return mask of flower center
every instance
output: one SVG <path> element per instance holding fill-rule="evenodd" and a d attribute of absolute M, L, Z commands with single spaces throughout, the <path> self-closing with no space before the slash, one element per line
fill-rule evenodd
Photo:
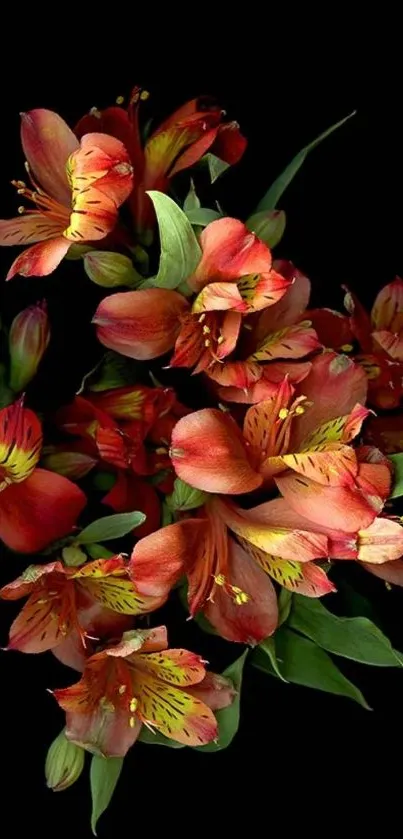
<path fill-rule="evenodd" d="M 38 211 L 43 213 L 49 218 L 59 223 L 63 228 L 69 224 L 70 216 L 70 209 L 61 204 L 57 201 L 46 194 L 35 180 L 28 164 L 26 162 L 25 166 L 33 188 L 28 188 L 25 182 L 21 180 L 13 180 L 12 184 L 17 190 L 17 194 L 30 201 L 35 205 L 36 210 L 26 209 L 23 205 L 18 208 L 19 214 L 31 214 Z"/>

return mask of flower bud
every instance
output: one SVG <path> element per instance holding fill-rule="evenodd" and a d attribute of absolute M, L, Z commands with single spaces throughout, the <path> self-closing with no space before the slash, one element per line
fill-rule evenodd
<path fill-rule="evenodd" d="M 131 260 L 126 256 L 115 252 L 97 251 L 93 250 L 85 254 L 83 259 L 85 272 L 91 280 L 102 287 L 110 288 L 118 286 L 128 286 L 134 288 L 144 279 L 136 271 Z"/>
<path fill-rule="evenodd" d="M 71 786 L 80 776 L 83 769 L 85 752 L 84 749 L 70 741 L 66 738 L 64 728 L 50 746 L 46 759 L 45 766 L 45 773 L 47 786 L 54 791 L 61 791 Z"/>
<path fill-rule="evenodd" d="M 46 301 L 27 308 L 18 314 L 12 322 L 9 335 L 10 373 L 10 386 L 15 393 L 21 392 L 32 379 L 36 373 L 37 369 L 50 340 L 50 329 L 46 305 Z"/>
<path fill-rule="evenodd" d="M 176 511 L 185 511 L 197 508 L 203 505 L 207 497 L 207 494 L 201 490 L 195 489 L 179 478 L 176 478 L 174 482 L 174 489 L 171 495 L 166 498 L 169 509 Z"/>

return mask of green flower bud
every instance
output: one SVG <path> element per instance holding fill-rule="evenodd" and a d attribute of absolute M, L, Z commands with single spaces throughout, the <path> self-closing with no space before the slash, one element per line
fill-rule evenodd
<path fill-rule="evenodd" d="M 63 729 L 50 746 L 46 759 L 45 766 L 45 774 L 47 786 L 54 791 L 61 791 L 71 786 L 80 776 L 84 766 L 84 759 L 85 753 L 84 749 L 68 740 L 65 735 L 65 730 Z"/>
<path fill-rule="evenodd" d="M 85 270 L 89 278 L 97 284 L 103 287 L 110 288 L 118 286 L 123 286 L 136 287 L 143 279 L 135 269 L 131 261 L 128 257 L 118 253 L 93 250 L 84 255 L 83 261 Z"/>
<path fill-rule="evenodd" d="M 50 329 L 45 300 L 20 312 L 14 319 L 11 325 L 9 336 L 10 374 L 10 386 L 14 392 L 18 393 L 22 391 L 34 376 L 49 342 L 50 336 Z"/>
<path fill-rule="evenodd" d="M 85 563 L 87 559 L 87 557 L 83 550 L 78 546 L 73 544 L 67 546 L 62 549 L 62 558 L 65 564 L 69 566 L 79 566 Z"/>
<path fill-rule="evenodd" d="M 174 484 L 174 489 L 172 494 L 166 498 L 169 508 L 175 511 L 185 511 L 197 508 L 203 505 L 208 497 L 207 493 L 192 487 L 179 478 L 176 478 Z"/>

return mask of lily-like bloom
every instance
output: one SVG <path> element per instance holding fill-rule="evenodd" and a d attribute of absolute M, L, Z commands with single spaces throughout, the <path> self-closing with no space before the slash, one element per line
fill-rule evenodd
<path fill-rule="evenodd" d="M 167 649 L 167 636 L 165 626 L 150 630 L 125 632 L 120 643 L 102 650 L 88 659 L 81 680 L 71 687 L 54 691 L 55 699 L 66 712 L 66 737 L 90 751 L 107 756 L 124 756 L 136 740 L 143 724 L 180 743 L 191 746 L 203 745 L 216 739 L 218 734 L 217 722 L 212 711 L 230 704 L 235 693 L 229 681 L 205 672 L 205 663 L 199 656 L 184 649 Z"/>
<path fill-rule="evenodd" d="M 83 492 L 67 478 L 37 467 L 42 447 L 42 432 L 39 420 L 31 410 L 24 408 L 22 398 L 12 405 L 0 411 L 0 538 L 9 548 L 22 553 L 32 553 L 42 550 L 45 546 L 67 534 L 71 531 L 86 502 L 86 498 Z"/>
<path fill-rule="evenodd" d="M 128 576 L 127 565 L 121 556 L 89 562 L 78 568 L 64 566 L 59 560 L 42 565 L 31 565 L 13 582 L 0 589 L 0 597 L 7 600 L 15 600 L 29 596 L 28 600 L 10 628 L 8 649 L 15 649 L 28 653 L 38 653 L 52 649 L 63 643 L 74 630 L 79 636 L 84 647 L 86 642 L 86 626 L 80 623 L 80 614 L 85 614 L 91 603 L 95 602 L 120 615 L 135 615 L 154 610 L 164 601 L 160 598 L 144 598 L 138 594 Z"/>
<path fill-rule="evenodd" d="M 101 131 L 120 139 L 128 150 L 136 175 L 136 183 L 130 203 L 136 228 L 141 233 L 153 228 L 155 216 L 151 201 L 146 194 L 146 190 L 168 191 L 171 179 L 179 172 L 192 167 L 208 150 L 230 165 L 237 163 L 242 156 L 246 147 L 246 140 L 241 133 L 236 122 L 223 122 L 225 114 L 210 98 L 202 97 L 190 101 L 176 111 L 151 133 L 143 147 L 139 126 L 139 105 L 148 98 L 148 93 L 137 87 L 133 90 L 127 109 L 119 106 L 110 107 L 102 111 L 95 109 L 81 119 L 75 129 L 78 138 L 88 133 Z"/>
<path fill-rule="evenodd" d="M 315 358 L 310 373 L 302 384 L 303 394 L 296 396 L 286 379 L 279 387 L 276 395 L 272 399 L 250 407 L 246 413 L 242 433 L 230 416 L 214 409 L 203 409 L 180 419 L 172 434 L 171 457 L 177 475 L 193 487 L 209 492 L 229 494 L 241 494 L 252 491 L 264 483 L 269 487 L 275 484 L 294 509 L 315 523 L 327 523 L 332 515 L 332 525 L 349 533 L 369 525 L 381 509 L 390 489 L 390 471 L 383 461 L 378 462 L 376 452 L 355 451 L 350 444 L 359 431 L 368 411 L 364 406 L 366 394 L 366 378 L 361 368 L 346 357 L 329 352 Z"/>
<path fill-rule="evenodd" d="M 218 384 L 218 397 L 225 401 L 249 403 L 260 402 L 270 397 L 276 392 L 278 385 L 286 375 L 291 383 L 298 383 L 308 375 L 311 365 L 306 358 L 322 347 L 317 335 L 305 313 L 309 301 L 310 291 L 310 281 L 288 261 L 276 260 L 273 268 L 291 283 L 283 297 L 271 306 L 256 314 L 251 314 L 243 320 L 235 352 L 223 361 L 212 363 L 206 368 L 206 374 Z"/>
<path fill-rule="evenodd" d="M 217 361 L 225 359 L 235 348 L 241 328 L 243 316 L 251 312 L 258 311 L 274 304 L 285 294 L 290 282 L 272 267 L 272 257 L 268 247 L 236 219 L 224 218 L 210 223 L 201 234 L 202 257 L 194 275 L 188 278 L 187 283 L 196 294 L 193 304 L 176 291 L 164 289 L 152 289 L 120 293 L 105 298 L 98 307 L 93 320 L 97 327 L 97 336 L 105 346 L 131 358 L 146 360 L 157 357 L 169 351 L 175 345 L 171 366 L 195 367 L 195 373 L 204 370 Z"/>
<path fill-rule="evenodd" d="M 7 280 L 18 274 L 25 276 L 41 276 L 51 274 L 73 244 L 97 241 L 103 238 L 114 229 L 117 219 L 118 209 L 132 191 L 133 169 L 126 150 L 120 141 L 104 134 L 94 133 L 85 135 L 80 143 L 67 125 L 56 113 L 43 109 L 37 109 L 22 115 L 21 128 L 21 140 L 27 163 L 27 172 L 32 186 L 27 187 L 24 181 L 14 181 L 18 194 L 34 204 L 35 210 L 19 207 L 20 217 L 0 221 L 0 245 L 32 245 L 15 260 L 8 273 Z"/>

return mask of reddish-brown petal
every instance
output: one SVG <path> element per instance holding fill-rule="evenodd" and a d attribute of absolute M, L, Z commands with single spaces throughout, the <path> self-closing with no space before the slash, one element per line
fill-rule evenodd
<path fill-rule="evenodd" d="M 261 476 L 251 467 L 241 433 L 233 420 L 221 411 L 213 409 L 204 409 L 188 415 L 179 420 L 174 429 L 172 435 L 170 456 L 177 475 L 192 486 L 213 493 L 242 494 L 256 489 L 262 482 Z"/>
<path fill-rule="evenodd" d="M 186 688 L 186 692 L 200 700 L 208 706 L 213 711 L 224 708 L 231 704 L 236 694 L 233 684 L 230 680 L 218 674 L 208 671 L 205 675 L 202 681 L 195 685 Z"/>
<path fill-rule="evenodd" d="M 289 282 L 288 288 L 279 301 L 262 312 L 256 322 L 253 331 L 255 342 L 259 343 L 269 334 L 281 330 L 294 324 L 301 318 L 309 302 L 310 290 L 310 281 L 292 263 L 285 260 L 275 260 L 273 268 Z"/>
<path fill-rule="evenodd" d="M 22 553 L 35 553 L 54 541 L 70 533 L 87 500 L 82 490 L 67 479 L 57 474 L 41 469 L 37 469 L 23 483 L 11 485 L 0 493 L 0 537 L 9 548 Z"/>
<path fill-rule="evenodd" d="M 233 121 L 219 126 L 214 142 L 210 149 L 212 153 L 230 165 L 234 165 L 240 160 L 244 153 L 247 145 L 247 140 L 241 133 L 237 122 Z"/>
<path fill-rule="evenodd" d="M 379 578 L 395 585 L 403 586 L 403 559 L 398 559 L 380 565 L 376 565 L 369 563 L 362 563 L 366 570 Z"/>
<path fill-rule="evenodd" d="M 373 326 L 376 331 L 381 331 L 386 330 L 393 333 L 397 333 L 403 331 L 403 281 L 400 277 L 396 277 L 394 281 L 382 288 L 375 300 L 371 314 L 371 319 Z"/>
<path fill-rule="evenodd" d="M 118 293 L 105 298 L 98 307 L 93 320 L 96 325 L 98 338 L 105 346 L 128 357 L 143 360 L 147 360 L 162 355 L 172 348 L 180 328 L 180 318 L 188 308 L 189 304 L 184 297 L 175 291 L 162 289 L 149 289 L 139 291 Z"/>
<path fill-rule="evenodd" d="M 203 253 L 201 261 L 194 276 L 188 282 L 194 290 L 198 291 L 209 282 L 224 282 L 238 279 L 249 274 L 269 273 L 273 264 L 270 251 L 265 244 L 249 231 L 242 222 L 232 218 L 223 218 L 212 222 L 206 227 L 201 235 L 201 244 Z"/>
<path fill-rule="evenodd" d="M 104 504 L 109 505 L 116 513 L 130 512 L 136 510 L 143 512 L 146 516 L 145 522 L 135 529 L 135 535 L 139 539 L 152 533 L 158 529 L 160 525 L 161 513 L 161 505 L 157 494 L 153 486 L 132 473 L 120 471 L 113 487 L 102 500 Z"/>
<path fill-rule="evenodd" d="M 306 310 L 305 317 L 311 321 L 313 329 L 316 331 L 319 341 L 327 348 L 333 349 L 339 352 L 350 351 L 353 347 L 354 337 L 351 328 L 349 317 L 338 312 L 327 308 Z"/>
<path fill-rule="evenodd" d="M 230 547 L 228 573 L 228 583 L 236 591 L 226 590 L 225 586 L 215 585 L 212 595 L 203 608 L 204 613 L 210 622 L 214 626 L 221 636 L 227 640 L 252 645 L 258 643 L 275 631 L 278 619 L 277 597 L 271 581 L 242 548 L 231 538 L 229 542 Z M 243 594 L 245 602 L 239 602 Z"/>
<path fill-rule="evenodd" d="M 389 332 L 385 330 L 374 332 L 372 337 L 383 350 L 394 360 L 399 362 L 403 362 L 403 325 L 401 334 Z"/>
<path fill-rule="evenodd" d="M 79 146 L 77 138 L 62 118 L 55 113 L 45 109 L 35 109 L 21 115 L 21 140 L 24 153 L 31 170 L 45 192 L 66 206 L 70 207 L 70 189 L 66 173 L 66 164 L 69 157 Z"/>

